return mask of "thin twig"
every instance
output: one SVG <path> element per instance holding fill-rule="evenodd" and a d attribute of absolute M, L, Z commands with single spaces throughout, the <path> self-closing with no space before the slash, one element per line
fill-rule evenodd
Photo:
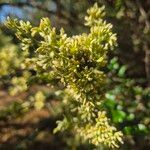
<path fill-rule="evenodd" d="M 145 70 L 147 78 L 147 83 L 148 81 L 147 86 L 150 86 L 150 49 L 148 47 L 148 43 L 145 41 L 143 45 L 143 48 L 145 52 Z M 146 13 L 144 9 L 139 1 L 140 0 L 136 0 L 137 5 L 139 8 L 139 12 L 140 10 L 141 15 L 143 18 L 145 22 L 145 29 L 146 27 L 149 33 L 150 28 L 150 24 L 147 13 Z"/>

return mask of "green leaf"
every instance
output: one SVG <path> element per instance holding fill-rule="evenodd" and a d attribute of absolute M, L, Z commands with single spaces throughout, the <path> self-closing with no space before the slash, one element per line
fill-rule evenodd
<path fill-rule="evenodd" d="M 123 66 L 119 69 L 118 74 L 119 77 L 124 77 L 125 76 L 125 72 L 127 68 L 125 67 L 127 66 Z"/>
<path fill-rule="evenodd" d="M 112 113 L 112 118 L 114 123 L 119 123 L 123 122 L 126 117 L 126 113 L 123 111 L 117 110 L 113 110 Z"/>

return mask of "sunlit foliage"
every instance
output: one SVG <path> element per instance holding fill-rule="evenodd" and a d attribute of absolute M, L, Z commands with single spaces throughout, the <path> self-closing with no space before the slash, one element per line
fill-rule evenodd
<path fill-rule="evenodd" d="M 15 29 L 17 37 L 21 40 L 22 45 L 22 49 L 28 53 L 28 57 L 24 63 L 24 68 L 28 67 L 36 71 L 36 75 L 40 77 L 45 77 L 48 83 L 61 89 L 60 95 L 62 98 L 62 104 L 65 110 L 63 114 L 64 118 L 56 123 L 59 125 L 54 129 L 54 133 L 59 131 L 70 130 L 71 132 L 84 138 L 84 139 L 97 146 L 101 144 L 112 148 L 119 147 L 119 143 L 122 142 L 122 133 L 115 128 L 116 127 L 110 125 L 109 119 L 107 118 L 106 113 L 103 109 L 101 103 L 104 99 L 105 92 L 104 88 L 106 84 L 106 76 L 103 69 L 106 65 L 107 61 L 107 54 L 111 49 L 112 51 L 117 44 L 116 41 L 116 35 L 112 31 L 112 25 L 108 23 L 103 19 L 105 15 L 104 7 L 99 8 L 96 4 L 86 12 L 89 14 L 85 17 L 85 25 L 89 27 L 89 33 L 84 33 L 74 36 L 68 37 L 64 30 L 57 31 L 56 28 L 52 27 L 49 19 L 45 18 L 41 19 L 40 25 L 37 27 L 33 27 L 29 22 L 25 22 L 16 20 L 8 19 L 6 24 L 10 28 Z M 53 82 L 55 79 L 55 83 Z"/>

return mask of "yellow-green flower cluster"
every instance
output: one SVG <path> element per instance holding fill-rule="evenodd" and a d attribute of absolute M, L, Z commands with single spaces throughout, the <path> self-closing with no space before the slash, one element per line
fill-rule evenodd
<path fill-rule="evenodd" d="M 34 106 L 36 110 L 41 110 L 44 106 L 44 102 L 46 98 L 44 94 L 40 91 L 38 91 L 35 95 L 34 102 Z"/>
<path fill-rule="evenodd" d="M 28 81 L 30 76 L 31 76 L 30 72 L 26 70 L 27 71 L 23 71 L 23 75 L 18 77 L 16 77 L 16 76 L 12 78 L 10 82 L 11 84 L 10 88 L 9 89 L 9 94 L 11 95 L 15 95 L 19 93 L 23 92 L 27 90 L 27 81 Z"/>
<path fill-rule="evenodd" d="M 0 31 L 0 35 L 1 39 L 0 44 L 0 79 L 2 79 L 0 82 L 1 85 L 4 85 L 5 83 L 9 83 L 9 88 L 8 86 L 9 92 L 9 94 L 14 95 L 18 93 L 19 92 L 25 91 L 27 88 L 26 82 L 27 82 L 30 72 L 29 74 L 28 70 L 24 70 L 22 67 L 22 64 L 25 59 L 25 52 L 21 51 L 21 49 L 20 48 L 20 53 L 18 47 L 14 44 L 12 43 L 11 38 L 5 35 Z M 19 71 L 20 73 L 20 75 L 18 77 L 17 74 Z"/>
<path fill-rule="evenodd" d="M 103 144 L 112 148 L 117 147 L 120 142 L 122 142 L 122 132 L 117 132 L 114 127 L 109 125 L 109 121 L 101 107 L 101 100 L 102 102 L 105 94 L 104 87 L 106 83 L 106 76 L 103 70 L 107 62 L 107 54 L 109 50 L 113 49 L 116 45 L 116 35 L 112 31 L 112 25 L 103 20 L 105 14 L 104 7 L 99 8 L 96 3 L 93 7 L 88 10 L 88 16 L 85 17 L 86 22 L 85 24 L 90 28 L 88 33 L 83 33 L 79 35 L 68 37 L 64 30 L 62 29 L 58 32 L 52 27 L 50 22 L 48 18 L 42 18 L 39 27 L 32 27 L 30 23 L 21 21 L 8 19 L 7 26 L 15 29 L 18 37 L 22 43 L 23 49 L 29 52 L 29 57 L 26 62 L 29 62 L 25 65 L 29 66 L 36 71 L 39 76 L 45 75 L 43 80 L 46 78 L 49 84 L 52 84 L 54 80 L 58 82 L 57 86 L 60 86 L 63 90 L 61 95 L 62 99 L 62 104 L 64 108 L 64 118 L 62 121 L 58 121 L 58 127 L 53 131 L 55 132 L 64 130 L 69 129 L 76 134 L 78 134 L 86 140 L 95 145 Z M 30 54 L 32 51 L 32 55 Z"/>
<path fill-rule="evenodd" d="M 108 123 L 108 118 L 106 116 L 106 112 L 102 111 L 99 111 L 98 114 L 98 116 L 96 120 L 96 124 L 92 125 L 89 123 L 83 128 L 77 128 L 78 134 L 79 134 L 86 140 L 90 140 L 88 141 L 98 146 L 100 143 L 104 143 L 102 144 L 107 145 L 112 148 L 119 148 L 118 143 L 123 143 L 121 137 L 124 135 L 119 131 L 117 132 L 115 127 L 110 126 Z"/>
<path fill-rule="evenodd" d="M 13 44 L 11 43 L 10 38 L 6 37 L 8 36 L 3 35 L 1 31 L 0 30 L 0 35 L 1 39 L 0 44 L 0 77 L 9 75 L 13 73 L 14 73 L 14 69 L 18 68 L 20 64 L 21 59 L 20 58 L 19 54 L 17 50 L 17 47 Z"/>

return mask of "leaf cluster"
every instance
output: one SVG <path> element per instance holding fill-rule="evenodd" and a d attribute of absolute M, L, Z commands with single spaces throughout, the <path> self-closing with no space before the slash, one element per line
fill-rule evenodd
<path fill-rule="evenodd" d="M 116 35 L 112 31 L 112 25 L 103 20 L 104 14 L 104 7 L 99 8 L 96 3 L 93 7 L 88 10 L 88 16 L 85 17 L 86 22 L 85 23 L 89 28 L 89 33 L 84 33 L 68 37 L 64 30 L 57 31 L 56 28 L 52 27 L 49 18 L 42 18 L 39 27 L 33 27 L 29 22 L 25 22 L 16 20 L 8 19 L 6 24 L 10 28 L 15 29 L 17 37 L 21 40 L 22 44 L 22 49 L 26 51 L 31 54 L 31 47 L 33 54 L 29 55 L 24 64 L 25 67 L 29 67 L 36 71 L 37 75 L 47 74 L 49 83 L 50 85 L 54 79 L 58 81 L 54 86 L 59 87 L 62 91 L 60 96 L 62 97 L 62 102 L 64 109 L 63 119 L 57 122 L 58 126 L 54 131 L 55 134 L 58 131 L 70 130 L 74 134 L 79 135 L 91 143 L 97 146 L 101 144 L 113 148 L 117 147 L 120 142 L 122 143 L 122 133 L 116 130 L 116 128 L 110 125 L 109 120 L 106 116 L 106 113 L 103 109 L 101 103 L 104 99 L 105 92 L 104 88 L 106 84 L 106 76 L 103 70 L 106 65 L 107 61 L 107 55 L 108 51 L 113 50 L 116 45 Z"/>

